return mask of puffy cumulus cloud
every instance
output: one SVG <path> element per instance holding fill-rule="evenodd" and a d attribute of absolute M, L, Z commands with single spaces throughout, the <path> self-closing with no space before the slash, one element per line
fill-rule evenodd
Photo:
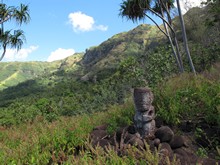
<path fill-rule="evenodd" d="M 49 62 L 50 62 L 63 59 L 74 54 L 75 52 L 75 50 L 73 49 L 68 49 L 58 48 L 58 49 L 52 52 L 51 53 L 47 60 Z"/>
<path fill-rule="evenodd" d="M 185 14 L 190 8 L 197 7 L 202 7 L 201 3 L 205 0 L 179 0 L 180 2 L 181 9 L 183 14 Z M 176 1 L 175 3 L 175 7 L 177 7 Z"/>
<path fill-rule="evenodd" d="M 16 49 L 7 49 L 6 52 L 4 59 L 4 60 L 9 61 L 21 61 L 26 60 L 26 59 L 30 53 L 31 54 L 34 51 L 38 49 L 39 46 L 31 46 L 28 48 L 23 48 L 17 51 Z"/>
<path fill-rule="evenodd" d="M 109 28 L 108 27 L 103 25 L 96 25 L 95 22 L 94 18 L 85 14 L 80 11 L 72 13 L 70 13 L 68 17 L 69 18 L 69 22 L 72 26 L 74 31 L 77 32 L 81 31 L 82 32 L 90 31 L 94 30 L 98 30 L 105 31 Z"/>

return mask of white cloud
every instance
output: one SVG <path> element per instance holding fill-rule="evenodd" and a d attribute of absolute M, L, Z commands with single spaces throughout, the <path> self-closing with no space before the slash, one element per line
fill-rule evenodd
<path fill-rule="evenodd" d="M 31 46 L 28 48 L 23 48 L 17 51 L 16 49 L 7 49 L 6 52 L 4 59 L 4 60 L 9 61 L 21 61 L 25 60 L 28 56 L 30 54 L 34 51 L 38 49 L 39 46 Z"/>
<path fill-rule="evenodd" d="M 191 8 L 196 7 L 202 7 L 201 2 L 205 1 L 203 0 L 180 0 L 180 4 L 183 15 L 184 14 Z M 177 7 L 176 1 L 175 3 L 175 7 Z"/>
<path fill-rule="evenodd" d="M 74 31 L 77 32 L 81 31 L 84 32 L 88 31 L 97 30 L 105 31 L 109 28 L 107 26 L 101 25 L 96 25 L 95 22 L 94 18 L 85 14 L 80 11 L 77 12 L 71 13 L 70 13 L 68 17 L 69 18 L 69 22 L 72 26 Z"/>
<path fill-rule="evenodd" d="M 107 31 L 108 29 L 108 27 L 103 25 L 99 25 L 95 27 L 97 28 L 96 29 L 103 31 Z"/>
<path fill-rule="evenodd" d="M 51 53 L 47 60 L 49 62 L 55 61 L 56 60 L 60 60 L 72 55 L 76 52 L 75 51 L 74 49 L 68 49 L 58 48 L 58 49 L 52 52 Z"/>

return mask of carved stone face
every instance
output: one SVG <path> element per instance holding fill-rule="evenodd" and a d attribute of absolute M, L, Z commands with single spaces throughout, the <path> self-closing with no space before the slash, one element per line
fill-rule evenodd
<path fill-rule="evenodd" d="M 140 112 L 148 111 L 153 101 L 153 96 L 152 92 L 148 89 L 144 88 L 135 88 L 134 91 L 134 99 L 135 107 L 137 111 L 142 111 Z"/>
<path fill-rule="evenodd" d="M 148 111 L 144 112 L 142 116 L 142 119 L 144 123 L 148 122 L 154 119 L 155 118 L 155 114 L 154 107 L 152 106 L 150 106 Z"/>

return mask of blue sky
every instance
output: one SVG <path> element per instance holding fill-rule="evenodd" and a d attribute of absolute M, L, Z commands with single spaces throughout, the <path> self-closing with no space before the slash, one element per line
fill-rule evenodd
<path fill-rule="evenodd" d="M 121 0 L 44 0 L 2 0 L 9 6 L 17 6 L 21 3 L 29 5 L 31 20 L 29 24 L 21 26 L 20 28 L 25 31 L 26 41 L 21 50 L 17 53 L 16 50 L 8 49 L 5 57 L 2 61 L 52 61 L 64 58 L 77 52 L 84 52 L 88 48 L 99 45 L 104 41 L 116 34 L 130 30 L 142 23 L 152 24 L 149 19 L 138 23 L 134 23 L 119 16 L 119 12 Z M 19 28 L 13 22 L 7 23 L 6 28 L 15 29 Z"/>

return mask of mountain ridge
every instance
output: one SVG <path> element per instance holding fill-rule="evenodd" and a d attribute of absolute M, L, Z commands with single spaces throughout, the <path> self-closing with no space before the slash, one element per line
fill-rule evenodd
<path fill-rule="evenodd" d="M 77 53 L 64 59 L 52 62 L 8 62 L 0 62 L 0 90 L 13 86 L 25 81 L 41 77 L 50 76 L 57 73 L 61 75 L 65 73 L 72 77 L 75 76 L 75 79 L 89 80 L 96 76 L 101 77 L 100 72 L 109 72 L 111 73 L 115 71 L 123 60 L 129 57 L 141 58 L 158 46 L 165 45 L 168 43 L 166 39 L 155 25 L 141 24 L 136 27 L 126 32 L 122 32 L 114 35 L 105 41 L 96 46 L 86 49 L 86 52 L 82 53 Z M 191 47 L 193 58 L 197 57 L 193 54 L 199 54 L 198 50 L 195 50 L 194 45 L 198 43 L 214 49 L 212 47 L 220 43 L 219 38 L 215 34 L 215 26 L 210 28 L 208 34 L 204 21 L 208 16 L 206 8 L 193 8 L 184 15 L 189 41 Z M 177 30 L 177 37 L 180 42 L 182 40 L 180 30 L 180 26 L 178 22 L 178 18 L 174 18 L 174 25 Z M 182 55 L 183 53 L 183 46 L 181 46 Z M 16 76 L 16 79 L 11 79 Z M 211 56 L 210 56 L 210 58 L 216 58 Z M 198 62 L 194 60 L 196 64 Z"/>

